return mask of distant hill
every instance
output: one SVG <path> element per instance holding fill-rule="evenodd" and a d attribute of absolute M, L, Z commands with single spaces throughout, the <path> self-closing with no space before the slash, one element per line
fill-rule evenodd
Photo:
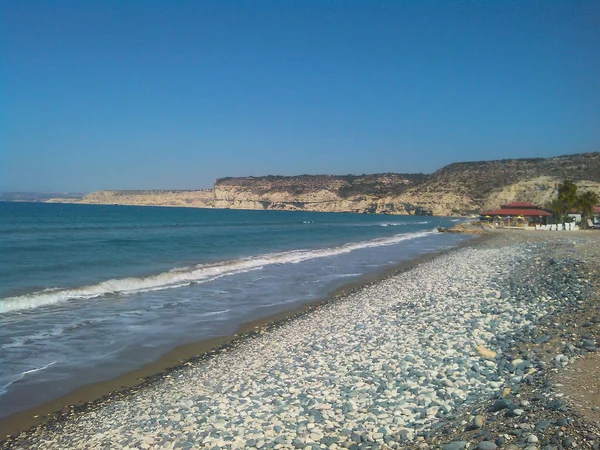
<path fill-rule="evenodd" d="M 191 206 L 211 208 L 295 210 L 395 214 L 415 214 L 458 215 L 475 213 L 513 201 L 525 201 L 543 205 L 556 195 L 558 184 L 566 177 L 572 178 L 581 189 L 590 189 L 600 194 L 600 152 L 595 152 L 547 158 L 523 159 L 454 163 L 446 166 L 431 174 L 404 174 L 392 173 L 341 176 L 325 175 L 273 176 L 220 178 L 215 181 L 214 190 L 184 191 L 100 191 L 86 195 L 80 202 L 85 203 L 175 206 Z"/>
<path fill-rule="evenodd" d="M 600 194 L 600 152 L 595 152 L 546 158 L 512 159 L 490 161 L 455 163 L 446 166 L 437 171 L 423 183 L 418 185 L 399 197 L 399 201 L 406 201 L 434 211 L 438 214 L 463 213 L 471 213 L 486 209 L 498 207 L 500 204 L 515 201 L 524 201 L 544 205 L 557 195 L 557 185 L 567 177 L 574 180 L 581 189 L 590 189 Z"/>

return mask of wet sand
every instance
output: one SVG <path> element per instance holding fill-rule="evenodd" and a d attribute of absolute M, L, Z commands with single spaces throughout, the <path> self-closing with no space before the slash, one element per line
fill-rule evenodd
<path fill-rule="evenodd" d="M 170 373 L 188 364 L 205 359 L 235 347 L 252 335 L 277 327 L 337 300 L 361 288 L 410 269 L 459 248 L 476 246 L 493 238 L 496 233 L 487 233 L 462 242 L 454 248 L 424 255 L 395 266 L 377 274 L 367 276 L 333 291 L 326 298 L 313 301 L 296 308 L 245 323 L 232 335 L 213 338 L 179 346 L 167 353 L 159 359 L 138 369 L 110 380 L 91 384 L 80 388 L 66 395 L 35 407 L 18 412 L 0 420 L 0 441 L 42 424 L 47 424 L 51 427 L 54 422 L 60 421 L 72 414 L 88 410 L 117 398 L 127 397 L 164 378 L 169 377 Z"/>

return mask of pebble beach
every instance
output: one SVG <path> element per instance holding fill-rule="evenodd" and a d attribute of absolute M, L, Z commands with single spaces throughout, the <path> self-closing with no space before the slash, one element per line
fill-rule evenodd
<path fill-rule="evenodd" d="M 581 358 L 596 355 L 600 342 L 599 279 L 600 233 L 514 232 L 492 232 L 492 237 L 475 246 L 457 249 L 331 300 L 299 317 L 267 326 L 203 358 L 188 361 L 140 387 L 92 403 L 15 436 L 5 438 L 2 448 L 177 449 L 244 449 L 437 448 L 454 449 L 537 448 L 599 448 L 598 424 L 573 402 L 561 374 L 569 371 Z"/>

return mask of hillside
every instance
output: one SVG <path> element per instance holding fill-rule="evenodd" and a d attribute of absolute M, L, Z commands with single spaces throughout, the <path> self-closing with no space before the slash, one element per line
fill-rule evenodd
<path fill-rule="evenodd" d="M 393 173 L 343 176 L 325 175 L 275 176 L 224 178 L 216 179 L 213 190 L 185 191 L 100 191 L 86 195 L 80 203 L 209 207 L 210 208 L 295 210 L 395 214 L 417 214 L 456 215 L 476 213 L 482 209 L 493 208 L 512 201 L 526 201 L 543 205 L 556 195 L 557 185 L 566 177 L 572 178 L 581 189 L 592 189 L 600 195 L 600 152 L 545 158 L 454 163 L 444 167 L 432 174 L 397 174 Z"/>
<path fill-rule="evenodd" d="M 515 201 L 525 201 L 537 204 L 544 204 L 557 195 L 557 185 L 566 177 L 572 178 L 581 189 L 591 189 L 600 194 L 600 152 L 546 158 L 524 159 L 512 159 L 492 161 L 453 163 L 438 170 L 427 180 L 402 194 L 396 200 L 400 202 L 406 202 L 433 210 L 435 214 L 472 213 L 496 207 L 503 203 Z"/>

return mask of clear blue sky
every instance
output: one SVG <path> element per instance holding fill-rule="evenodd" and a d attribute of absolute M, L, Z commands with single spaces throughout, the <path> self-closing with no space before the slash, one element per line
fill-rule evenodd
<path fill-rule="evenodd" d="M 0 7 L 0 190 L 87 191 L 102 189 L 193 188 L 211 187 L 216 176 L 319 173 L 430 172 L 454 161 L 547 156 L 600 150 L 600 2 L 596 0 L 560 1 L 401 1 L 302 1 L 296 0 L 216 1 L 28 1 L 2 0 Z"/>

